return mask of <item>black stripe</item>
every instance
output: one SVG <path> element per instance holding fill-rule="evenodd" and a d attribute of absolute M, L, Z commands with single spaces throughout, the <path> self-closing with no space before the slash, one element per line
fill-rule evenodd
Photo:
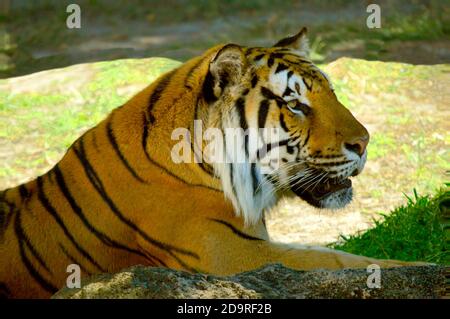
<path fill-rule="evenodd" d="M 282 63 L 278 63 L 278 65 L 276 69 L 275 74 L 283 71 L 289 68 L 288 67 L 288 66 Z"/>
<path fill-rule="evenodd" d="M 83 272 L 88 275 L 91 275 L 91 273 L 78 261 L 73 257 L 61 243 L 59 243 L 59 246 L 61 250 L 72 263 L 78 265 Z"/>
<path fill-rule="evenodd" d="M 311 112 L 312 111 L 311 107 L 306 104 L 302 103 L 298 101 L 295 102 L 297 102 L 295 108 L 296 110 L 300 110 L 305 116 L 308 116 Z"/>
<path fill-rule="evenodd" d="M 215 175 L 213 167 L 207 163 L 203 161 L 203 160 L 202 156 L 200 159 L 200 163 L 196 163 L 205 173 L 213 177 L 215 177 Z M 194 154 L 195 158 L 198 158 L 198 153 L 197 155 L 195 145 L 198 145 L 194 139 L 196 134 L 192 134 L 192 129 L 190 130 L 191 134 L 191 137 L 190 142 L 192 151 Z M 193 122 L 198 119 L 197 118 L 198 98 L 194 113 L 194 118 Z M 200 155 L 202 155 L 202 151 L 200 151 Z"/>
<path fill-rule="evenodd" d="M 22 200 L 26 200 L 30 195 L 30 194 L 28 190 L 24 184 L 23 184 L 19 186 L 19 193 L 21 197 Z"/>
<path fill-rule="evenodd" d="M 254 57 L 254 61 L 256 62 L 260 60 L 264 57 L 265 54 L 262 54 L 258 55 Z"/>
<path fill-rule="evenodd" d="M 27 246 L 29 250 L 43 268 L 49 272 L 51 274 L 53 273 L 52 272 L 41 256 L 36 249 L 35 249 L 27 235 L 25 233 L 20 223 L 18 225 L 17 223 L 15 230 L 17 238 Z"/>
<path fill-rule="evenodd" d="M 261 88 L 261 94 L 267 99 L 276 100 L 280 100 L 281 98 L 275 94 L 269 89 L 263 86 Z"/>
<path fill-rule="evenodd" d="M 230 174 L 230 179 L 232 190 L 233 195 L 236 196 L 236 194 L 234 182 L 234 165 L 230 164 L 229 165 Z"/>
<path fill-rule="evenodd" d="M 157 81 L 160 81 L 156 85 L 149 98 L 149 104 L 145 113 L 144 111 L 144 130 L 142 140 L 142 145 L 145 152 L 147 143 L 149 126 L 154 124 L 155 118 L 153 114 L 152 115 L 152 110 L 154 106 L 158 101 L 161 97 L 162 93 L 169 83 L 172 77 L 176 72 L 177 68 L 161 76 Z"/>
<path fill-rule="evenodd" d="M 33 265 L 26 255 L 24 247 L 23 242 L 19 234 L 21 233 L 21 226 L 20 213 L 17 213 L 15 220 L 15 229 L 17 236 L 19 247 L 19 251 L 21 259 L 27 270 L 30 274 L 37 282 L 43 289 L 53 294 L 59 289 L 56 287 L 42 276 L 34 267 Z"/>
<path fill-rule="evenodd" d="M 278 142 L 275 142 L 263 145 L 257 152 L 257 158 L 258 160 L 262 158 L 274 148 L 283 146 L 288 144 L 288 143 L 290 139 L 289 138 Z"/>
<path fill-rule="evenodd" d="M 289 130 L 284 119 L 284 116 L 282 112 L 280 112 L 279 121 L 280 119 L 280 124 L 284 131 L 289 132 Z"/>
<path fill-rule="evenodd" d="M 141 140 L 143 151 L 144 149 L 145 154 L 147 154 L 147 145 L 149 126 L 150 121 L 148 121 L 146 113 L 144 111 L 143 116 L 143 129 L 142 142 Z M 155 122 L 154 121 L 154 118 L 153 120 L 151 123 Z"/>
<path fill-rule="evenodd" d="M 74 246 L 78 249 L 81 254 L 101 271 L 106 272 L 93 258 L 85 249 L 81 247 L 79 243 L 77 242 L 64 223 L 54 207 L 51 204 L 45 194 L 43 189 L 43 185 L 41 177 L 38 177 L 37 181 L 38 189 L 38 197 L 44 208 L 48 211 L 58 224 Z"/>
<path fill-rule="evenodd" d="M 7 229 L 9 225 L 15 210 L 15 204 L 11 203 L 6 200 L 6 190 L 2 192 L 0 192 L 0 242 L 1 240 L 5 230 Z"/>
<path fill-rule="evenodd" d="M 279 52 L 275 52 L 271 54 L 274 58 L 278 58 L 283 59 L 291 58 L 295 60 L 295 63 L 302 64 L 312 64 L 312 62 L 304 59 L 299 56 L 294 54 L 290 52 L 283 52 L 285 53 Z M 289 60 L 288 60 L 290 62 L 294 62 Z"/>
<path fill-rule="evenodd" d="M 268 60 L 268 67 L 271 68 L 273 66 L 274 62 L 274 57 L 271 55 Z"/>
<path fill-rule="evenodd" d="M 295 82 L 295 89 L 298 94 L 301 95 L 301 90 L 300 86 L 298 82 Z"/>
<path fill-rule="evenodd" d="M 147 160 L 152 164 L 156 166 L 164 172 L 177 180 L 183 183 L 192 187 L 200 187 L 204 188 L 218 192 L 222 192 L 223 191 L 201 184 L 196 184 L 190 183 L 187 181 L 176 175 L 160 164 L 151 158 L 149 152 L 145 147 L 144 150 Z M 144 123 L 145 125 L 145 121 L 144 119 Z"/>
<path fill-rule="evenodd" d="M 215 177 L 215 175 L 213 167 L 209 164 L 202 159 L 201 157 L 199 163 L 196 162 L 196 163 L 202 170 L 204 172 L 209 175 L 213 177 Z M 196 159 L 197 158 L 198 160 L 198 155 L 195 151 L 195 148 L 191 138 L 191 148 Z"/>
<path fill-rule="evenodd" d="M 54 182 L 53 177 L 52 171 L 50 171 L 46 174 L 46 178 L 47 177 L 50 184 L 51 185 L 53 185 Z"/>
<path fill-rule="evenodd" d="M 141 251 L 131 248 L 116 241 L 93 226 L 89 221 L 80 206 L 78 205 L 66 184 L 62 171 L 60 170 L 58 166 L 55 166 L 54 170 L 57 182 L 60 189 L 65 198 L 68 202 L 75 213 L 80 219 L 88 230 L 94 234 L 97 238 L 107 246 L 123 250 L 128 252 L 133 253 L 150 260 L 152 263 L 156 259 L 160 264 L 165 266 L 165 263 L 157 257 L 152 255 L 148 253 L 142 253 Z"/>
<path fill-rule="evenodd" d="M 253 163 L 251 165 L 251 173 L 252 179 L 253 191 L 255 195 L 256 193 L 256 192 L 258 188 L 259 183 L 258 181 L 256 169 L 256 165 L 257 164 Z"/>
<path fill-rule="evenodd" d="M 294 73 L 293 71 L 289 71 L 287 75 L 287 79 L 289 82 L 289 80 L 292 76 Z"/>
<path fill-rule="evenodd" d="M 116 216 L 125 224 L 135 231 L 149 243 L 165 251 L 171 256 L 178 261 L 180 265 L 185 266 L 185 264 L 173 253 L 176 252 L 198 259 L 200 259 L 196 253 L 164 243 L 152 238 L 130 220 L 126 218 L 107 194 L 103 185 L 97 174 L 87 159 L 83 142 L 81 139 L 79 142 L 80 149 L 73 147 L 74 151 L 81 163 L 88 178 L 98 193 Z"/>
<path fill-rule="evenodd" d="M 301 147 L 302 148 L 306 145 L 309 140 L 310 136 L 310 129 L 308 129 L 307 136 L 304 142 Z"/>
<path fill-rule="evenodd" d="M 294 92 L 288 85 L 283 93 L 283 96 L 290 96 L 292 92 L 293 94 Z"/>
<path fill-rule="evenodd" d="M 247 133 L 248 126 L 246 118 L 245 109 L 246 111 L 245 104 L 245 99 L 241 97 L 236 101 L 236 107 L 239 115 L 240 121 L 240 126 L 243 128 L 244 132 L 244 143 L 245 153 L 248 157 L 248 139 L 249 137 Z"/>
<path fill-rule="evenodd" d="M 136 245 L 141 253 L 142 251 L 146 258 L 152 262 L 154 266 L 158 266 L 158 262 L 160 266 L 168 268 L 169 268 L 165 262 L 159 258 L 149 253 L 148 252 L 147 250 L 138 243 L 136 243 Z"/>
<path fill-rule="evenodd" d="M 240 125 L 244 130 L 244 131 L 248 129 L 248 126 L 245 113 L 245 102 L 244 98 L 241 97 L 236 100 L 236 108 L 239 114 L 240 120 Z"/>
<path fill-rule="evenodd" d="M 188 84 L 189 81 L 191 77 L 194 73 L 200 66 L 204 60 L 205 58 L 203 57 L 201 58 L 199 58 L 199 59 L 189 71 L 187 72 L 185 82 L 185 87 L 191 90 L 193 90 L 193 87 Z"/>
<path fill-rule="evenodd" d="M 199 163 L 197 163 L 204 172 L 213 177 L 215 177 L 215 175 L 213 167 L 207 163 L 203 161 Z"/>
<path fill-rule="evenodd" d="M 246 55 L 250 55 L 255 51 L 259 51 L 260 49 L 260 47 L 254 47 L 250 48 L 247 48 L 246 53 L 245 51 Z"/>
<path fill-rule="evenodd" d="M 286 150 L 289 154 L 293 154 L 294 152 L 294 146 L 288 145 L 286 145 Z"/>
<path fill-rule="evenodd" d="M 153 91 L 152 92 L 149 99 L 149 104 L 147 110 L 147 112 L 149 116 L 149 118 L 154 120 L 154 118 L 152 114 L 152 110 L 161 97 L 164 91 L 169 84 L 171 80 L 174 75 L 178 70 L 179 69 L 175 69 L 165 74 L 159 79 L 157 84 Z M 154 124 L 151 121 L 150 124 Z"/>
<path fill-rule="evenodd" d="M 284 60 L 286 55 L 290 52 L 289 51 L 287 52 L 276 52 L 272 53 L 272 56 L 275 58 L 283 59 Z"/>
<path fill-rule="evenodd" d="M 221 224 L 227 227 L 235 234 L 242 238 L 249 240 L 255 240 L 262 241 L 265 239 L 263 239 L 246 234 L 242 232 L 229 223 L 225 221 L 217 219 L 211 218 L 209 219 L 220 224 Z"/>
<path fill-rule="evenodd" d="M 313 83 L 311 80 L 311 85 L 308 85 L 307 82 L 306 82 L 304 77 L 302 77 L 302 80 L 305 85 L 309 91 L 311 91 Z"/>
<path fill-rule="evenodd" d="M 205 77 L 202 87 L 202 95 L 206 103 L 210 104 L 218 100 L 214 92 L 214 79 L 210 71 L 208 71 Z"/>
<path fill-rule="evenodd" d="M 190 141 L 191 149 L 194 155 L 195 159 L 198 159 L 199 154 L 197 154 L 195 145 L 199 146 L 198 145 L 194 139 L 196 135 L 193 133 L 193 129 L 192 127 L 194 124 L 195 120 L 197 120 L 198 109 L 199 97 L 197 97 L 197 98 L 194 110 L 194 114 L 192 123 L 193 123 L 191 127 L 190 128 L 190 133 L 191 138 Z M 213 168 L 207 163 L 203 161 L 203 158 L 200 158 L 197 164 L 198 164 L 203 171 L 207 174 L 214 177 L 215 176 Z M 202 150 L 201 153 L 200 155 L 202 155 Z"/>
<path fill-rule="evenodd" d="M 251 80 L 251 87 L 254 88 L 255 88 L 258 82 L 258 80 L 259 80 L 257 75 L 255 74 L 254 74 Z"/>
<path fill-rule="evenodd" d="M 258 112 L 258 128 L 264 128 L 267 118 L 270 107 L 270 102 L 267 100 L 263 100 L 260 102 L 260 106 Z"/>
<path fill-rule="evenodd" d="M 111 118 L 107 124 L 107 134 L 109 141 L 117 155 L 120 159 L 126 168 L 138 182 L 147 183 L 145 180 L 140 177 L 137 173 L 130 165 L 126 158 L 125 158 L 118 145 L 112 129 L 112 116 Z"/>

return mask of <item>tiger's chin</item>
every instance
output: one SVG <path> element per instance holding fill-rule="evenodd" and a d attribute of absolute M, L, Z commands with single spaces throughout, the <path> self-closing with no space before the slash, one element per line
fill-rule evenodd
<path fill-rule="evenodd" d="M 353 195 L 352 181 L 348 178 L 337 181 L 331 181 L 319 185 L 313 189 L 304 188 L 300 186 L 295 186 L 295 179 L 291 185 L 291 189 L 294 194 L 316 208 L 335 209 L 339 209 L 344 207 L 351 202 Z"/>

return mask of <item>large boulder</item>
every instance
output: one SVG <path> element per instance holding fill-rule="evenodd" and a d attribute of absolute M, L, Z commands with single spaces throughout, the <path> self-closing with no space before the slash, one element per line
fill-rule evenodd
<path fill-rule="evenodd" d="M 306 271 L 299 271 L 287 268 L 279 264 L 272 264 L 259 269 L 231 276 L 223 277 L 201 274 L 194 274 L 168 269 L 139 266 L 135 266 L 114 274 L 103 274 L 91 277 L 82 283 L 82 288 L 65 288 L 56 293 L 52 298 L 59 299 L 102 298 L 143 298 L 148 299 L 171 298 L 310 298 L 441 298 L 445 296 L 446 282 L 445 274 L 449 275 L 449 269 L 441 266 L 404 267 L 388 269 L 381 269 L 380 278 L 380 288 L 369 288 L 367 283 L 370 273 L 364 269 L 350 269 L 335 271 L 322 270 Z"/>

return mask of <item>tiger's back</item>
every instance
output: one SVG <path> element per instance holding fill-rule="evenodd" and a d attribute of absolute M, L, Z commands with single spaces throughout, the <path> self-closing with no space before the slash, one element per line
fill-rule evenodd
<path fill-rule="evenodd" d="M 87 196 L 88 192 L 78 188 L 71 180 L 71 175 L 64 172 L 65 161 L 63 160 L 56 167 L 46 174 L 17 188 L 6 190 L 2 202 L 3 216 L 1 246 L 2 261 L 0 271 L 0 281 L 8 297 L 48 297 L 63 286 L 68 275 L 68 265 L 75 264 L 79 266 L 84 277 L 95 273 L 116 271 L 132 264 L 149 264 L 144 254 L 130 244 L 133 234 L 119 223 L 113 221 L 102 206 L 93 204 L 99 199 Z M 121 240 L 117 240 L 107 233 L 111 226 Z"/>
<path fill-rule="evenodd" d="M 78 264 L 84 276 L 102 272 L 113 272 L 132 265 L 140 264 L 186 269 L 192 268 L 179 259 L 178 254 L 185 255 L 195 259 L 196 254 L 176 246 L 184 241 L 165 231 L 175 219 L 174 215 L 185 220 L 193 218 L 186 213 L 192 211 L 192 206 L 182 195 L 188 189 L 195 188 L 196 207 L 203 200 L 206 206 L 223 207 L 223 201 L 217 180 L 210 175 L 206 177 L 202 176 L 203 170 L 196 163 L 192 172 L 170 166 L 169 159 L 160 156 L 166 154 L 158 151 L 170 141 L 170 133 L 175 127 L 186 126 L 191 119 L 193 111 L 190 107 L 166 109 L 174 104 L 173 97 L 186 104 L 186 99 L 196 98 L 194 90 L 185 90 L 187 73 L 196 83 L 202 57 L 178 69 L 167 74 L 145 89 L 124 105 L 113 111 L 105 120 L 84 134 L 73 144 L 59 163 L 47 173 L 27 183 L 2 192 L 0 218 L 1 244 L 0 285 L 3 294 L 12 297 L 48 297 L 63 286 L 68 276 L 67 265 Z M 171 123 L 172 127 L 151 123 L 153 117 L 159 117 L 159 111 L 170 118 L 179 118 Z M 173 86 L 170 97 L 161 97 L 159 92 L 167 86 Z M 152 150 L 145 149 L 143 143 L 152 143 Z M 158 100 L 160 108 L 148 108 Z M 181 87 L 177 80 L 178 76 L 183 81 Z M 153 125 L 151 133 L 147 132 L 148 126 Z M 146 225 L 144 231 L 141 227 L 142 223 Z M 161 198 L 169 199 L 162 203 Z M 144 242 L 140 245 L 138 237 Z M 168 255 L 172 260 L 167 261 Z"/>

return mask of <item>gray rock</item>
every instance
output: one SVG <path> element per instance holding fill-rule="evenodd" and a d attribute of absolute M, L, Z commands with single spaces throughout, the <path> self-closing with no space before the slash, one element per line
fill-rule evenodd
<path fill-rule="evenodd" d="M 142 298 L 147 299 L 174 298 L 326 298 L 442 298 L 449 294 L 448 278 L 450 273 L 450 267 L 438 266 L 403 267 L 381 270 L 381 288 L 368 288 L 367 279 L 370 274 L 364 269 L 348 269 L 336 271 L 323 270 L 305 271 L 292 270 L 279 264 L 272 264 L 260 269 L 226 277 L 198 274 L 193 274 L 169 269 L 138 266 L 131 267 L 115 274 L 104 274 L 93 276 L 82 283 L 82 288 L 75 289 L 64 288 L 51 297 L 55 299 L 104 298 Z"/>

